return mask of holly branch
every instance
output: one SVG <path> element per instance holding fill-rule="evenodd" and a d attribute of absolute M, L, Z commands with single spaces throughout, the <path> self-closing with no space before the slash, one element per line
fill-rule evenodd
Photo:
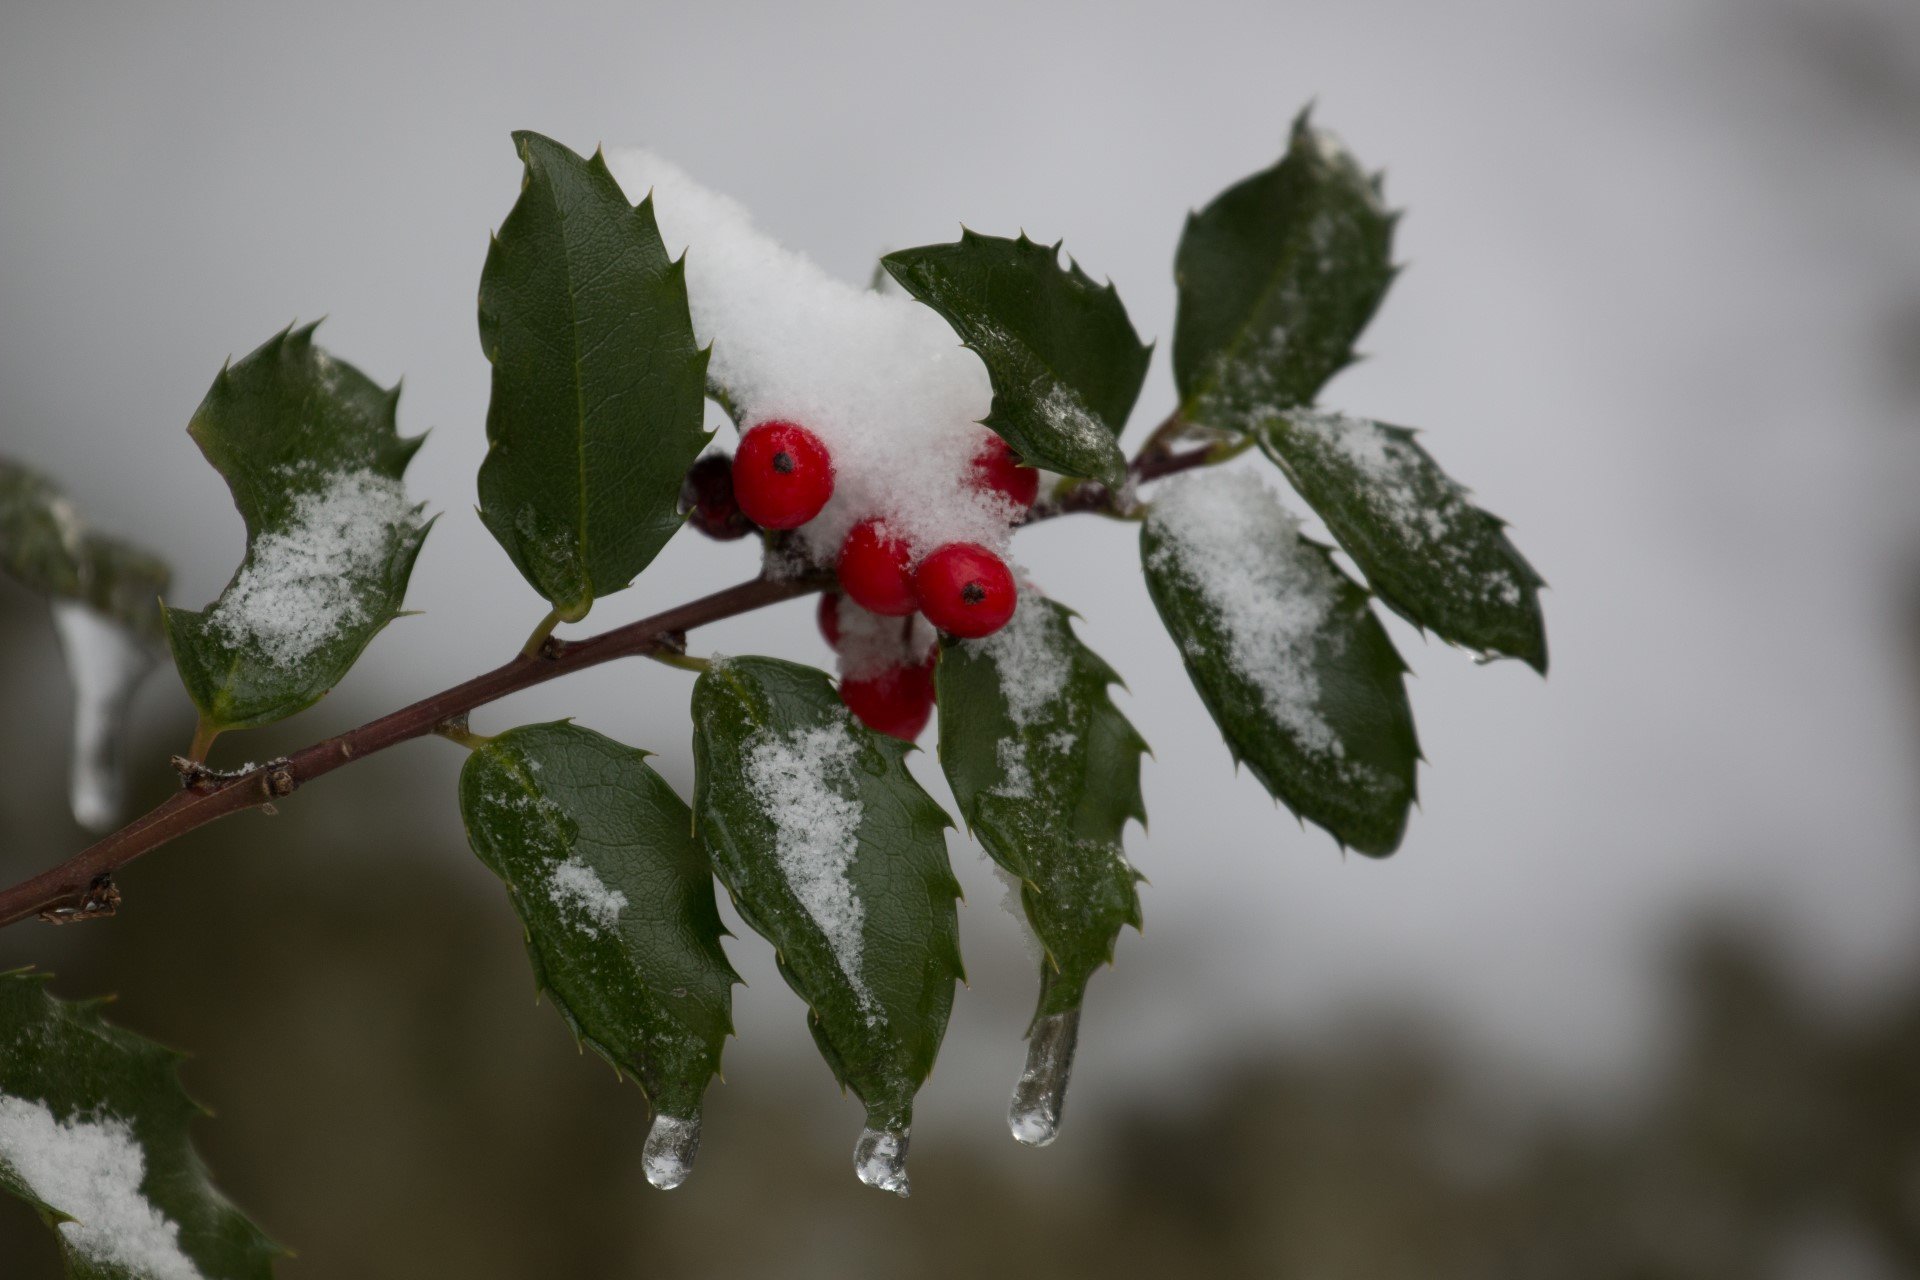
<path fill-rule="evenodd" d="M 1125 829 L 1146 819 L 1140 767 L 1148 745 L 1110 694 L 1121 677 L 1079 634 L 1072 604 L 1014 576 L 1008 545 L 1021 526 L 1090 513 L 1132 526 L 1144 589 L 1232 758 L 1290 810 L 1346 848 L 1384 858 L 1402 843 L 1421 757 L 1401 659 L 1375 605 L 1471 653 L 1547 667 L 1538 574 L 1408 429 L 1316 407 L 1393 280 L 1392 227 L 1380 180 L 1302 115 L 1281 160 L 1233 185 L 1187 220 L 1174 261 L 1179 296 L 1168 348 L 1178 406 L 1129 457 L 1121 447 L 1152 358 L 1115 290 L 1049 244 L 977 234 L 888 254 L 873 291 L 837 282 L 737 219 L 698 220 L 712 197 L 646 152 L 582 155 L 534 133 L 515 134 L 524 179 L 481 270 L 477 327 L 492 379 L 476 514 L 548 611 L 504 664 L 267 764 L 223 772 L 208 762 L 216 737 L 293 716 L 328 694 L 397 616 L 431 521 L 403 484 L 421 439 L 399 434 L 398 396 L 291 328 L 222 368 L 187 426 L 245 522 L 246 552 L 219 596 L 198 610 L 171 604 L 164 561 L 91 531 L 51 479 L 0 460 L 0 571 L 48 597 L 75 680 L 75 815 L 89 825 L 118 814 L 111 746 L 162 637 L 199 718 L 173 793 L 143 816 L 0 895 L 0 923 L 85 921 L 117 912 L 122 868 L 230 813 L 272 806 L 321 776 L 412 739 L 438 735 L 467 748 L 456 797 L 468 841 L 520 915 L 534 977 L 576 1037 L 641 1086 L 655 1112 L 640 1161 L 655 1187 L 676 1187 L 690 1174 L 704 1098 L 731 1029 L 732 968 L 714 882 L 773 950 L 834 1076 L 867 1110 L 853 1162 L 862 1182 L 904 1195 L 913 1099 L 934 1065 L 962 969 L 947 832 L 959 822 L 1010 881 L 1039 950 L 1037 1006 L 1007 1123 L 1017 1141 L 1043 1146 L 1057 1136 L 1087 984 L 1143 914 Z M 566 721 L 474 733 L 470 714 L 514 692 L 631 655 L 692 670 L 693 789 L 686 797 L 651 769 L 644 750 Z M 764 537 L 758 576 L 595 636 L 556 635 L 633 584 L 686 523 L 714 539 Z M 689 654 L 697 628 L 825 590 L 818 621 L 839 673 L 770 658 Z M 73 1095 L 99 1063 L 62 1048 L 7 1088 L 92 1144 L 122 1140 L 104 1096 Z M 270 1264 L 234 1232 L 193 1237 L 207 1205 L 152 1189 L 185 1251 L 139 1273 L 266 1276 Z M 66 1180 L 19 1170 L 0 1149 L 0 1190 L 27 1198 L 80 1254 L 101 1243 L 70 1226 L 97 1216 Z M 16 974 L 0 987 L 0 1030 L 67 1017 Z M 907 766 L 934 713 L 951 814 Z M 1281 475 L 1325 529 L 1311 537 L 1261 475 Z M 711 448 L 709 401 L 740 428 L 733 452 Z M 145 1154 L 153 1170 L 188 1159 L 170 1138 Z M 655 194 L 687 251 L 675 258 L 654 214 Z M 1147 488 L 1248 454 L 1253 465 Z"/>
<path fill-rule="evenodd" d="M 458 724 L 473 710 L 517 692 L 618 658 L 683 654 L 688 631 L 818 591 L 833 584 L 829 574 L 781 578 L 764 575 L 589 638 L 569 640 L 549 635 L 533 653 L 521 653 L 502 665 L 359 726 L 247 771 L 223 776 L 191 760 L 182 760 L 182 789 L 136 819 L 46 871 L 0 890 L 0 929 L 35 916 L 51 924 L 82 921 L 114 914 L 121 898 L 112 878 L 120 869 L 149 852 L 218 819 L 280 800 L 310 781 L 400 743 L 437 734 L 459 734 Z M 1212 445 L 1176 452 L 1163 443 L 1180 427 L 1176 413 L 1158 428 L 1128 468 L 1130 484 L 1117 492 L 1095 481 L 1077 485 L 1031 511 L 1027 524 L 1069 514 L 1090 513 L 1124 517 L 1133 511 L 1132 486 L 1223 460 L 1223 452 Z"/>

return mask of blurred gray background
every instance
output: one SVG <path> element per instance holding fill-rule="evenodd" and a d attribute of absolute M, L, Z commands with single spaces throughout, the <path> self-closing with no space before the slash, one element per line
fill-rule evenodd
<path fill-rule="evenodd" d="M 256 758 L 347 726 L 503 659 L 543 611 L 471 513 L 488 383 L 473 311 L 485 241 L 518 190 L 509 130 L 657 149 L 753 209 L 762 227 L 854 281 L 886 250 L 977 230 L 1061 238 L 1160 344 L 1132 439 L 1170 408 L 1171 257 L 1185 212 L 1275 156 L 1303 103 L 1388 178 L 1405 272 L 1328 403 L 1427 430 L 1427 447 L 1499 514 L 1546 579 L 1553 676 L 1469 659 L 1396 623 L 1429 764 L 1408 841 L 1391 861 L 1344 857 L 1235 774 L 1141 588 L 1129 529 L 1064 520 L 1022 537 L 1021 556 L 1129 682 L 1123 704 L 1158 752 L 1145 773 L 1152 834 L 1131 833 L 1148 923 L 1093 985 L 1065 1136 L 1046 1152 L 1015 1150 L 1002 1120 L 1034 979 L 979 850 L 953 837 L 970 978 L 914 1129 L 914 1199 L 895 1205 L 856 1186 L 845 1164 L 859 1113 L 836 1094 L 764 945 L 745 930 L 729 950 L 748 979 L 697 1177 L 670 1197 L 646 1192 L 637 1168 L 645 1105 L 536 1007 L 505 898 L 466 850 L 451 795 L 462 752 L 437 740 L 409 746 L 169 848 L 125 874 L 119 921 L 0 934 L 0 963 L 50 967 L 68 996 L 120 991 L 119 1020 L 198 1053 L 188 1083 L 220 1113 L 198 1136 L 222 1182 L 298 1253 L 285 1276 L 1201 1274 L 1315 1276 L 1920 1276 L 1920 813 L 1913 788 L 1920 719 L 1920 9 L 1899 0 L 1643 0 L 1603 5 L 1332 0 L 1276 5 L 56 4 L 8 0 L 0 20 L 0 449 L 60 477 L 95 520 L 171 555 L 180 603 L 210 600 L 239 558 L 240 521 L 182 429 L 218 367 L 293 319 L 328 316 L 320 340 L 382 381 L 405 378 L 402 430 L 433 430 L 408 483 L 444 514 L 419 561 L 405 619 L 321 707 L 215 756 Z M 61 802 L 67 695 L 38 602 L 0 585 L 0 876 L 24 877 L 82 844 Z M 524 694 L 474 717 L 481 732 L 562 714 L 656 752 L 669 779 L 689 782 L 686 674 L 635 661 Z M 594 611 L 598 629 L 751 574 L 751 552 L 684 534 L 632 590 Z M 184 694 L 164 672 L 142 694 L 136 790 L 151 803 L 191 725 Z M 699 633 L 695 647 L 826 661 L 806 603 Z M 0 1204 L 0 1276 L 54 1274 L 52 1247 L 18 1206 Z"/>

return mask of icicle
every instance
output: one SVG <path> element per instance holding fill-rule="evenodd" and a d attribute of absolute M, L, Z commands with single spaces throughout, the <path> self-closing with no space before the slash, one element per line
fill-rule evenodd
<path fill-rule="evenodd" d="M 854 1159 L 857 1175 L 866 1185 L 904 1197 L 909 1194 L 909 1182 L 906 1167 L 909 1133 L 906 1128 L 880 1129 L 869 1127 L 863 1130 L 854 1152 Z"/>
<path fill-rule="evenodd" d="M 1077 1041 L 1080 1010 L 1075 1008 L 1041 1017 L 1030 1032 L 1026 1066 L 1016 1084 L 1009 1107 L 1009 1127 L 1015 1140 L 1030 1146 L 1048 1146 L 1057 1136 Z"/>
<path fill-rule="evenodd" d="M 656 1112 L 643 1148 L 643 1169 L 651 1186 L 664 1190 L 676 1188 L 684 1182 L 690 1174 L 700 1138 L 700 1121 L 698 1117 L 683 1118 Z"/>
<path fill-rule="evenodd" d="M 76 821 L 91 831 L 105 831 L 114 827 L 122 807 L 123 780 L 118 751 L 133 694 L 155 663 L 156 653 L 132 632 L 84 603 L 59 599 L 51 604 L 55 627 L 66 658 L 74 698 L 70 790 L 70 802 Z"/>

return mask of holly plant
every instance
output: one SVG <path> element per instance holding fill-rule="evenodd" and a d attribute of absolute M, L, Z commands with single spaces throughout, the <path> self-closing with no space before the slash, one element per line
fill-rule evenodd
<path fill-rule="evenodd" d="M 1009 880 L 1040 955 L 1027 1061 L 1009 1108 L 1013 1137 L 1040 1146 L 1057 1136 L 1083 1000 L 1142 906 L 1124 831 L 1145 816 L 1139 770 L 1147 745 L 1112 695 L 1121 675 L 1090 647 L 1070 600 L 1027 578 L 1011 554 L 1020 529 L 1076 513 L 1135 527 L 1145 588 L 1233 759 L 1290 811 L 1363 855 L 1391 855 L 1405 832 L 1420 755 L 1400 657 L 1376 605 L 1480 657 L 1547 667 L 1537 574 L 1408 429 L 1318 406 L 1396 274 L 1381 181 L 1302 115 L 1279 162 L 1231 186 L 1187 219 L 1174 259 L 1178 296 L 1170 350 L 1178 406 L 1129 452 L 1121 446 L 1152 357 L 1117 294 L 1049 244 L 977 234 L 886 255 L 871 290 L 841 284 L 755 230 L 743 211 L 642 152 L 581 156 L 533 132 L 514 136 L 524 178 L 480 271 L 479 334 L 493 379 L 476 514 L 547 610 L 505 664 L 286 757 L 233 770 L 214 762 L 216 739 L 300 713 L 330 691 L 403 607 L 411 569 L 432 524 L 404 483 L 421 438 L 400 433 L 397 396 L 292 328 L 221 369 L 187 427 L 245 519 L 246 549 L 220 596 L 198 610 L 170 600 L 160 559 L 95 532 L 46 477 L 0 463 L 0 567 L 51 600 L 78 692 L 75 812 L 90 825 L 116 821 L 115 746 L 131 690 L 164 651 L 198 714 L 174 792 L 147 814 L 0 895 L 0 923 L 91 921 L 116 912 L 123 865 L 220 817 L 282 800 L 315 778 L 411 739 L 438 736 L 469 751 L 455 797 L 471 846 L 518 911 L 535 980 L 574 1034 L 643 1090 L 655 1116 L 641 1158 L 656 1187 L 689 1176 L 707 1096 L 731 1032 L 732 969 L 714 882 L 772 950 L 832 1076 L 866 1108 L 854 1163 L 863 1182 L 904 1195 L 914 1096 L 933 1068 L 962 970 L 947 833 L 959 820 Z M 0 974 L 0 1183 L 50 1223 L 75 1277 L 266 1277 L 278 1251 L 212 1187 L 191 1148 L 173 1054 L 48 994 L 43 975 Z M 469 715 L 505 695 L 605 662 L 639 655 L 689 671 L 694 787 L 682 796 L 647 761 L 681 729 L 625 744 L 567 720 L 479 732 Z M 598 634 L 557 634 L 633 583 L 685 524 L 760 553 L 741 583 Z M 770 657 L 696 653 L 702 625 L 813 594 L 838 674 Z M 1270 484 L 1278 473 L 1338 545 L 1312 540 Z M 936 760 L 956 808 L 951 815 L 922 783 Z M 714 446 L 709 417 L 738 433 L 730 453 Z M 937 707 L 937 752 L 913 754 Z"/>

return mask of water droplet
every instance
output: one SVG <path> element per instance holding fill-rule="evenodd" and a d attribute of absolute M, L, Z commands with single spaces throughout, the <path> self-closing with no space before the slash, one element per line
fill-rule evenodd
<path fill-rule="evenodd" d="M 1080 1011 L 1076 1008 L 1041 1017 L 1030 1031 L 1026 1065 L 1014 1089 L 1009 1108 L 1009 1126 L 1015 1140 L 1035 1147 L 1049 1145 L 1057 1136 L 1075 1052 Z"/>
<path fill-rule="evenodd" d="M 909 1133 L 905 1128 L 882 1130 L 869 1127 L 863 1130 L 854 1152 L 856 1174 L 866 1185 L 904 1197 L 909 1194 L 909 1181 L 906 1167 Z"/>
<path fill-rule="evenodd" d="M 86 604 L 63 600 L 52 603 L 53 618 L 69 671 L 73 694 L 73 734 L 70 773 L 70 802 L 76 821 L 91 831 L 106 831 L 116 825 L 123 804 L 123 783 L 119 747 L 132 698 L 142 679 L 153 669 L 157 654 L 132 632 Z"/>
<path fill-rule="evenodd" d="M 700 1138 L 700 1121 L 698 1117 L 686 1118 L 656 1113 L 643 1148 L 643 1168 L 649 1184 L 660 1189 L 673 1189 L 682 1184 L 690 1174 Z"/>

